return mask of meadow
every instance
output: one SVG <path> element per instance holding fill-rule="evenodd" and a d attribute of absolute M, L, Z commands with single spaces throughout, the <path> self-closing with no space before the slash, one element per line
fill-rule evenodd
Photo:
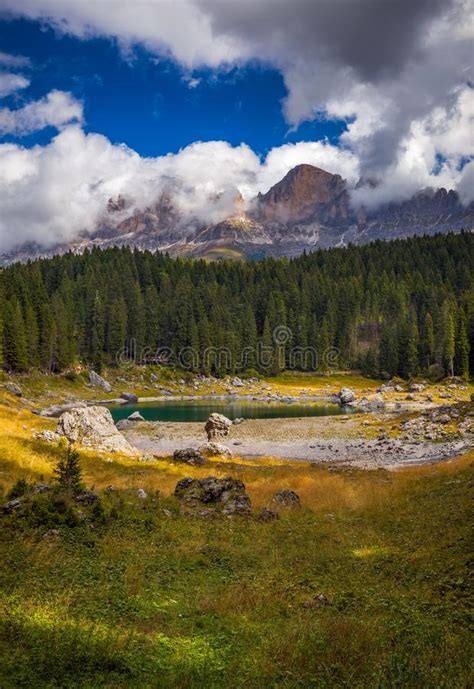
<path fill-rule="evenodd" d="M 469 596 L 472 473 L 473 453 L 451 462 L 390 472 L 337 471 L 281 461 L 212 461 L 204 467 L 183 467 L 165 459 L 151 462 L 81 452 L 84 483 L 102 494 L 101 514 L 73 526 L 11 516 L 1 516 L 1 553 L 0 672 L 2 689 L 75 687 L 83 689 L 171 688 L 195 689 L 230 688 L 464 689 L 472 685 L 469 624 L 472 601 Z M 280 509 L 280 519 L 265 523 L 252 518 L 196 518 L 182 515 L 173 493 L 176 482 L 185 475 L 198 477 L 234 475 L 244 481 L 254 509 L 271 504 L 272 495 L 281 488 L 291 488 L 301 496 L 301 509 Z M 49 482 L 61 449 L 32 439 L 34 429 L 48 428 L 52 423 L 17 407 L 1 405 L 0 410 L 0 482 L 3 498 L 17 479 Z M 320 606 L 315 597 L 323 593 L 328 603 Z M 146 490 L 146 500 L 137 497 L 137 488 Z"/>

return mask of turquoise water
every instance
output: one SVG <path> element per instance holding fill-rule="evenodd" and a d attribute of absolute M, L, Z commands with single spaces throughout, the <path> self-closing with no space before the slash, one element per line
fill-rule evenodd
<path fill-rule="evenodd" d="M 327 416 L 351 413 L 353 409 L 349 407 L 342 407 L 336 404 L 324 403 L 304 403 L 298 402 L 292 403 L 266 402 L 246 400 L 207 400 L 171 400 L 138 404 L 112 405 L 109 408 L 115 421 L 127 418 L 132 412 L 137 411 L 148 421 L 193 422 L 206 421 L 212 412 L 222 413 L 232 420 L 240 417 L 251 419 Z"/>

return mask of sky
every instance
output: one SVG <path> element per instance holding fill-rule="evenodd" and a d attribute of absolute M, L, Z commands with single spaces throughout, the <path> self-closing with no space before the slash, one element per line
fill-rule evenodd
<path fill-rule="evenodd" d="M 73 239 L 80 232 L 92 230 L 103 214 L 108 198 L 124 194 L 139 208 L 149 204 L 171 186 L 184 211 L 192 209 L 204 221 L 211 219 L 209 199 L 238 188 L 247 201 L 279 180 L 296 164 L 309 163 L 342 175 L 348 182 L 354 206 L 374 207 L 393 200 L 403 200 L 425 186 L 454 188 L 466 204 L 474 198 L 474 119 L 473 76 L 474 0 L 275 0 L 135 0 L 0 0 L 0 251 L 7 251 L 28 240 L 48 245 Z M 225 215 L 230 209 L 220 206 L 218 213 Z"/>

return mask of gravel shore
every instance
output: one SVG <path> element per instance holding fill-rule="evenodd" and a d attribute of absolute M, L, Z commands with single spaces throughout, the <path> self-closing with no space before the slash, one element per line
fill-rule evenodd
<path fill-rule="evenodd" d="M 414 441 L 383 437 L 367 438 L 363 422 L 353 416 L 314 417 L 283 419 L 251 419 L 232 427 L 229 437 L 223 440 L 235 457 L 247 458 L 270 457 L 294 460 L 302 460 L 324 464 L 344 464 L 366 469 L 391 468 L 443 461 L 468 451 L 471 447 L 463 440 L 439 443 Z M 198 448 L 206 439 L 202 423 L 159 423 L 139 424 L 125 434 L 130 443 L 140 449 L 158 456 L 169 456 L 177 449 L 188 447 Z M 370 423 L 380 423 L 380 430 L 392 421 L 388 414 L 374 419 Z"/>

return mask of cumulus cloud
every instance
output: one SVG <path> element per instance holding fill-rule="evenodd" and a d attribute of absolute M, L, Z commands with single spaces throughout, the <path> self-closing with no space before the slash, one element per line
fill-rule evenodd
<path fill-rule="evenodd" d="M 82 104 L 73 97 L 70 93 L 57 90 L 53 90 L 40 100 L 33 101 L 22 107 L 16 109 L 0 108 L 0 135 L 11 134 L 18 136 L 26 135 L 43 129 L 49 126 L 59 129 L 72 122 L 81 122 L 83 117 Z"/>
<path fill-rule="evenodd" d="M 347 120 L 347 129 L 337 147 L 325 142 L 301 142 L 272 149 L 263 162 L 245 144 L 234 148 L 224 142 L 195 143 L 175 155 L 144 159 L 124 146 L 113 146 L 104 136 L 86 134 L 68 123 L 82 121 L 82 106 L 69 94 L 54 90 L 43 99 L 14 110 L 0 109 L 0 133 L 25 134 L 50 125 L 63 130 L 48 146 L 25 150 L 16 146 L 0 146 L 0 186 L 1 200 L 0 241 L 3 248 L 12 246 L 13 241 L 31 239 L 54 242 L 68 239 L 95 224 L 108 198 L 119 193 L 135 197 L 137 205 L 151 203 L 162 189 L 171 187 L 182 208 L 209 218 L 209 197 L 238 187 L 247 199 L 267 189 L 297 163 L 311 163 L 340 174 L 353 186 L 353 202 L 371 207 L 393 200 L 405 199 L 424 186 L 457 188 L 465 204 L 474 198 L 472 41 L 474 37 L 474 0 L 294 0 L 260 0 L 254 3 L 225 0 L 182 0 L 178 2 L 113 1 L 101 0 L 2 0 L 3 12 L 44 22 L 58 31 L 85 39 L 104 35 L 116 40 L 126 55 L 139 43 L 154 55 L 170 57 L 183 66 L 183 77 L 191 89 L 198 85 L 192 70 L 203 65 L 215 68 L 257 59 L 280 69 L 288 91 L 282 107 L 290 128 L 317 117 Z M 0 97 L 27 86 L 28 80 L 14 71 L 27 66 L 27 58 L 0 53 L 0 66 L 9 71 L 0 74 Z M 359 177 L 379 182 L 356 187 Z M 218 203 L 212 213 L 224 212 Z"/>
<path fill-rule="evenodd" d="M 250 200 L 260 191 L 265 191 L 276 182 L 298 161 L 330 168 L 354 181 L 357 177 L 357 162 L 352 155 L 326 143 L 290 144 L 271 150 L 264 162 L 245 144 L 234 147 L 223 141 L 193 143 L 177 153 L 155 158 L 143 158 L 126 146 L 112 144 L 104 135 L 86 134 L 79 125 L 71 125 L 64 128 L 48 145 L 26 148 L 12 144 L 0 144 L 0 251 L 6 251 L 26 241 L 34 241 L 46 245 L 70 241 L 84 231 L 90 231 L 103 216 L 108 200 L 122 194 L 139 209 L 154 203 L 163 191 L 172 191 L 174 199 L 183 213 L 191 213 L 202 222 L 219 221 L 231 212 L 235 189 L 239 189 L 246 200 Z M 221 203 L 210 202 L 221 195 Z"/>
<path fill-rule="evenodd" d="M 388 197 L 390 172 L 407 167 L 407 160 L 428 160 L 426 168 L 414 177 L 411 190 L 415 190 L 419 178 L 430 178 L 432 157 L 418 150 L 425 144 L 424 130 L 438 112 L 449 112 L 458 107 L 459 91 L 472 82 L 472 40 L 474 36 L 474 0 L 313 0 L 260 0 L 252 3 L 229 0 L 182 0 L 178 2 L 155 2 L 114 0 L 112 12 L 109 0 L 6 0 L 2 0 L 4 11 L 46 22 L 57 30 L 84 38 L 100 35 L 112 37 L 128 52 L 138 42 L 154 54 L 172 57 L 189 73 L 196 67 L 205 65 L 215 68 L 256 58 L 281 70 L 288 90 L 283 109 L 289 125 L 293 127 L 322 113 L 327 117 L 347 119 L 349 125 L 342 142 L 358 159 L 363 176 L 384 179 Z M 446 165 L 454 168 L 457 153 L 452 153 L 449 142 L 440 134 L 436 141 L 447 150 L 441 155 L 454 156 Z M 392 188 L 394 197 L 401 192 L 397 181 Z M 456 147 L 468 145 L 464 137 Z"/>

